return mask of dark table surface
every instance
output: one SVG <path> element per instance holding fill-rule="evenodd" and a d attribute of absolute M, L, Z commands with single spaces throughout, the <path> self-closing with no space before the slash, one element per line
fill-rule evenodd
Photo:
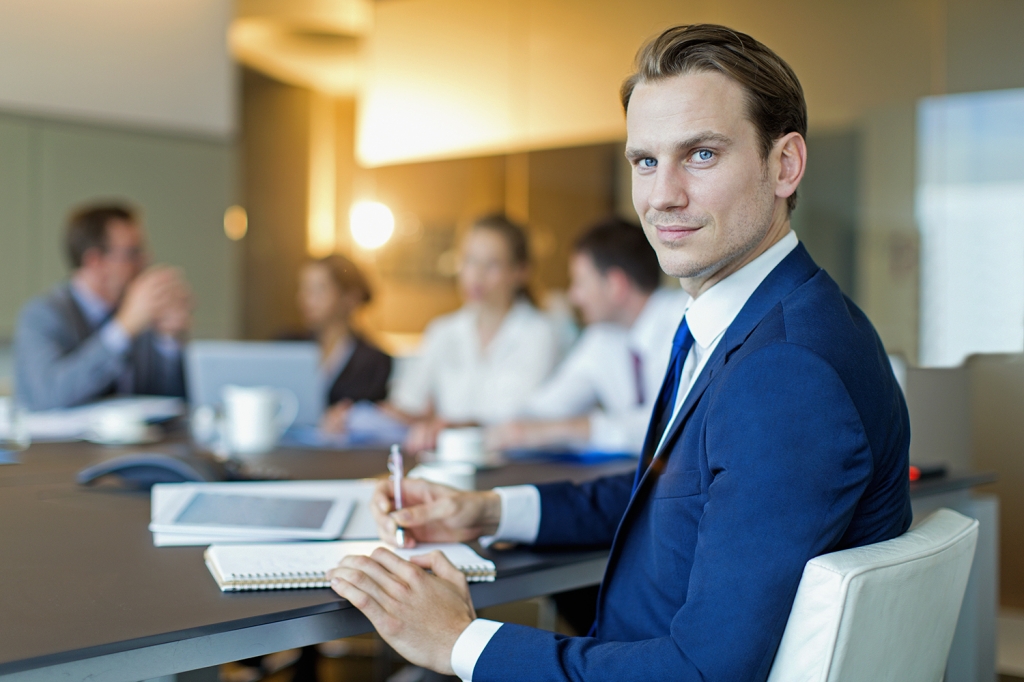
<path fill-rule="evenodd" d="M 154 548 L 148 526 L 150 509 L 148 493 L 124 490 L 112 484 L 79 487 L 73 478 L 79 470 L 108 458 L 139 451 L 165 452 L 188 447 L 180 442 L 145 448 L 119 449 L 78 443 L 70 444 L 39 444 L 20 454 L 21 464 L 0 465 L 0 632 L 0 675 L 44 666 L 351 607 L 327 589 L 224 594 L 220 592 L 202 561 L 203 547 Z M 385 453 L 379 450 L 342 452 L 292 449 L 278 451 L 259 460 L 257 464 L 287 473 L 292 480 L 379 477 L 385 472 Z M 596 465 L 544 462 L 518 462 L 478 473 L 478 488 L 562 480 L 582 481 L 605 475 L 630 471 L 636 466 L 631 460 L 616 460 Z M 537 552 L 515 549 L 501 552 L 483 552 L 496 562 L 499 579 L 555 566 L 567 566 L 604 556 L 604 552 Z M 924 496 L 991 482 L 990 474 L 958 474 L 912 485 L 912 496 Z"/>
<path fill-rule="evenodd" d="M 203 547 L 154 548 L 147 526 L 150 514 L 149 494 L 106 485 L 79 487 L 73 478 L 78 470 L 114 456 L 145 450 L 159 452 L 185 447 L 182 443 L 146 448 L 117 449 L 79 443 L 35 445 L 20 455 L 22 463 L 0 466 L 0 629 L 0 670 L 1 674 L 350 607 L 328 589 L 225 594 L 219 590 L 202 561 Z M 259 463 L 287 472 L 292 479 L 360 478 L 384 474 L 386 458 L 382 451 L 349 451 L 281 450 L 263 458 Z M 478 473 L 478 487 L 565 480 L 582 481 L 602 475 L 633 470 L 633 461 L 619 460 L 597 465 L 520 462 Z M 601 558 L 604 552 L 534 552 L 516 549 L 502 552 L 485 552 L 496 564 L 499 578 Z"/>

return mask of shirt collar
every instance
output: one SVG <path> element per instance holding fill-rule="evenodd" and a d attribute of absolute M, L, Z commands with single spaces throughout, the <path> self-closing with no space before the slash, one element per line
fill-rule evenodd
<path fill-rule="evenodd" d="M 757 288 L 771 272 L 799 243 L 795 232 L 791 231 L 755 259 L 713 286 L 695 299 L 691 299 L 686 312 L 687 323 L 696 343 L 702 348 L 707 348 L 724 333 Z"/>
<path fill-rule="evenodd" d="M 86 320 L 93 327 L 97 326 L 109 316 L 114 308 L 86 287 L 71 279 L 70 288 L 71 294 Z"/>

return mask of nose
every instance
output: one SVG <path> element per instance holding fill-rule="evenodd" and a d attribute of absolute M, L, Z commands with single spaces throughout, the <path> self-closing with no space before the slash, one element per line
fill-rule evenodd
<path fill-rule="evenodd" d="M 684 173 L 666 164 L 658 167 L 653 176 L 647 203 L 651 209 L 662 211 L 671 211 L 675 209 L 685 208 L 688 204 L 688 195 Z"/>

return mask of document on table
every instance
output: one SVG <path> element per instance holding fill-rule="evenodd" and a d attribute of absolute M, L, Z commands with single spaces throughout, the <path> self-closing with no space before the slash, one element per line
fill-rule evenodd
<path fill-rule="evenodd" d="M 97 402 L 71 408 L 26 413 L 25 417 L 31 439 L 36 442 L 53 442 L 78 440 L 84 438 L 95 425 L 100 414 L 107 411 L 120 409 L 129 410 L 141 420 L 149 422 L 159 422 L 185 414 L 185 402 L 178 398 L 151 396 L 127 396 Z M 0 436 L 8 435 L 0 432 Z"/>

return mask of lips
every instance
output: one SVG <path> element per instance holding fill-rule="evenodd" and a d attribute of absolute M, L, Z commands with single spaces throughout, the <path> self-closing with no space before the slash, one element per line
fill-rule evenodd
<path fill-rule="evenodd" d="M 702 227 L 693 227 L 672 225 L 666 226 L 657 225 L 655 226 L 659 239 L 666 241 L 676 241 L 685 240 L 700 230 Z"/>

